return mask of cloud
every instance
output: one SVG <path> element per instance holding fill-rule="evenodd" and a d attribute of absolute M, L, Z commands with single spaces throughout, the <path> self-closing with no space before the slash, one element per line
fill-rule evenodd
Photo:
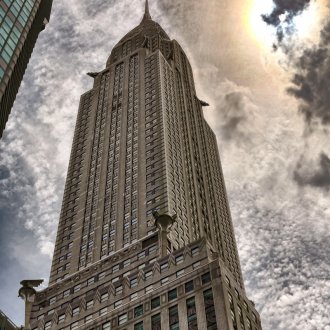
<path fill-rule="evenodd" d="M 311 0 L 273 0 L 274 5 L 274 9 L 270 14 L 266 14 L 262 15 L 262 19 L 269 25 L 275 26 L 276 30 L 277 42 L 273 46 L 275 50 L 280 46 L 283 48 L 284 46 L 283 42 L 285 38 L 292 36 L 295 31 L 294 18 L 299 15 L 305 10 L 309 7 Z"/>
<path fill-rule="evenodd" d="M 0 165 L 0 181 L 3 180 L 8 179 L 10 176 L 10 171 L 7 167 L 2 165 L 1 167 Z"/>
<path fill-rule="evenodd" d="M 220 131 L 221 129 L 223 139 L 228 140 L 232 139 L 239 134 L 240 127 L 242 123 L 246 122 L 250 116 L 249 110 L 247 105 L 249 101 L 247 97 L 241 92 L 230 92 L 232 93 L 225 94 L 223 99 L 223 103 L 220 107 L 220 111 L 222 115 L 221 119 Z"/>
<path fill-rule="evenodd" d="M 296 72 L 294 75 L 292 80 L 293 86 L 288 89 L 289 94 L 293 95 L 300 103 L 300 107 L 299 108 L 305 119 L 306 123 L 310 130 L 312 130 L 320 126 L 328 126 L 330 123 L 330 95 L 329 91 L 330 81 L 330 20 L 324 27 L 320 34 L 320 42 L 316 45 L 303 51 L 302 55 L 293 61 L 293 67 Z"/>
<path fill-rule="evenodd" d="M 308 185 L 311 186 L 326 189 L 324 190 L 329 191 L 330 187 L 330 158 L 324 153 L 320 153 L 319 159 L 316 163 L 312 163 L 308 160 L 301 158 L 297 165 L 297 167 L 294 173 L 294 179 L 300 186 L 304 186 Z"/>

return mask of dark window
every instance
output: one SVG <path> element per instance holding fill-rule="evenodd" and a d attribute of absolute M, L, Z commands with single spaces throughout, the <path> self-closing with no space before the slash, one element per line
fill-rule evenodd
<path fill-rule="evenodd" d="M 134 317 L 138 317 L 142 315 L 143 315 L 144 311 L 143 305 L 141 305 L 137 307 L 134 309 Z"/>
<path fill-rule="evenodd" d="M 205 311 L 207 323 L 207 330 L 217 330 L 216 316 L 215 311 L 213 294 L 212 289 L 210 289 L 205 291 L 204 292 L 204 299 Z"/>
<path fill-rule="evenodd" d="M 152 309 L 156 308 L 160 306 L 160 297 L 157 297 L 151 300 L 151 309 Z"/>
<path fill-rule="evenodd" d="M 190 292 L 194 290 L 194 282 L 192 281 L 188 281 L 190 282 L 185 283 L 185 291 L 186 293 Z"/>
<path fill-rule="evenodd" d="M 211 281 L 211 277 L 209 272 L 204 274 L 203 274 L 201 278 L 202 278 L 202 284 L 205 284 L 210 282 Z"/>
<path fill-rule="evenodd" d="M 143 323 L 143 321 L 134 325 L 134 330 L 144 330 Z"/>
<path fill-rule="evenodd" d="M 160 314 L 158 314 L 153 316 L 152 315 L 151 322 L 151 330 L 161 330 L 161 318 Z"/>
<path fill-rule="evenodd" d="M 174 289 L 168 292 L 168 301 L 169 301 L 173 300 L 177 298 L 177 289 Z"/>
<path fill-rule="evenodd" d="M 195 299 L 194 297 L 189 299 L 186 301 L 187 310 L 188 330 L 198 330 L 197 319 L 196 308 Z"/>
<path fill-rule="evenodd" d="M 179 330 L 179 320 L 178 307 L 177 305 L 172 307 L 169 310 L 169 322 L 170 330 Z"/>

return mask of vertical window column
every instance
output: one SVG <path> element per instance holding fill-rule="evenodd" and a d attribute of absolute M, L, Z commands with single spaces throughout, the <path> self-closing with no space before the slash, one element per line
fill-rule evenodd
<path fill-rule="evenodd" d="M 179 330 L 179 318 L 178 307 L 177 305 L 172 307 L 169 310 L 169 322 L 170 330 Z"/>
<path fill-rule="evenodd" d="M 195 298 L 193 297 L 186 301 L 187 312 L 188 330 L 198 330 L 197 320 L 197 316 Z"/>
<path fill-rule="evenodd" d="M 214 301 L 212 289 L 207 289 L 209 290 L 204 291 L 204 299 L 205 311 L 207 323 L 207 330 L 217 330 L 216 314 L 215 311 Z"/>

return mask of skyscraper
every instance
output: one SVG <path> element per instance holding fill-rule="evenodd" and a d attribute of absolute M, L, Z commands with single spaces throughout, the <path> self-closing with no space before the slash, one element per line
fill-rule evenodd
<path fill-rule="evenodd" d="M 42 31 L 49 20 L 52 3 L 52 0 L 5 0 L 0 2 L 0 138 L 1 138 L 13 104 L 31 55 L 39 34 Z"/>
<path fill-rule="evenodd" d="M 81 97 L 50 277 L 49 287 L 36 295 L 30 319 L 32 329 L 201 329 L 243 329 L 252 330 L 261 329 L 260 318 L 253 305 L 246 297 L 215 135 L 203 117 L 202 107 L 207 104 L 197 97 L 191 66 L 183 50 L 177 41 L 171 39 L 161 27 L 151 19 L 147 1 L 142 22 L 114 46 L 103 72 L 89 73 L 94 80 L 94 87 Z"/>

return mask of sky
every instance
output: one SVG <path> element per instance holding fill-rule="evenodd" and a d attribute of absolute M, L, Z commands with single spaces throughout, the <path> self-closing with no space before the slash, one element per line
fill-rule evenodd
<path fill-rule="evenodd" d="M 255 302 L 261 317 L 264 330 L 330 330 L 330 318 L 328 308 L 330 301 L 330 207 L 329 203 L 330 183 L 330 146 L 329 142 L 330 110 L 330 46 L 329 1 L 325 0 L 184 0 L 150 0 L 151 14 L 171 37 L 179 42 L 185 50 L 192 64 L 199 98 L 211 104 L 204 111 L 205 117 L 217 135 L 245 283 L 248 297 Z M 0 308 L 18 324 L 23 324 L 23 303 L 17 296 L 20 281 L 29 278 L 44 278 L 47 283 L 80 95 L 92 88 L 92 80 L 86 73 L 102 70 L 113 47 L 123 36 L 140 22 L 144 6 L 143 0 L 55 0 L 50 23 L 40 36 L 31 59 L 0 145 L 0 281 L 1 285 Z"/>

